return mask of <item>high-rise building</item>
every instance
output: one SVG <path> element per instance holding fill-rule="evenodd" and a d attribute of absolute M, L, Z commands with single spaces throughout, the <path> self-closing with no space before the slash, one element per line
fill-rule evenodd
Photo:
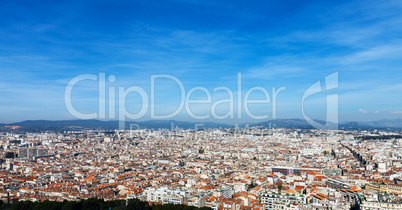
<path fill-rule="evenodd" d="M 14 152 L 6 152 L 5 157 L 6 159 L 11 158 L 11 159 L 15 157 Z"/>
<path fill-rule="evenodd" d="M 37 149 L 37 156 L 43 156 L 48 155 L 48 150 L 46 149 Z"/>
<path fill-rule="evenodd" d="M 29 148 L 28 151 L 28 155 L 27 155 L 29 160 L 32 160 L 33 158 L 33 157 L 37 156 L 37 149 L 35 148 Z"/>
<path fill-rule="evenodd" d="M 232 198 L 232 195 L 235 193 L 234 188 L 230 187 L 226 187 L 226 188 L 222 190 L 222 196 L 226 198 Z"/>
<path fill-rule="evenodd" d="M 28 156 L 27 155 L 28 149 L 26 148 L 19 148 L 18 153 L 18 157 L 22 159 L 26 159 Z"/>

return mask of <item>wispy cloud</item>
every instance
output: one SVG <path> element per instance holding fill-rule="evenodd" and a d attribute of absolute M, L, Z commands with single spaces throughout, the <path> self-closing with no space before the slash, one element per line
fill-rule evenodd
<path fill-rule="evenodd" d="M 291 77 L 296 77 L 297 75 L 302 73 L 305 74 L 306 72 L 303 68 L 295 66 L 289 65 L 284 64 L 280 65 L 268 63 L 261 67 L 252 68 L 247 71 L 244 75 L 245 78 L 262 79 L 270 80 Z"/>
<path fill-rule="evenodd" d="M 399 40 L 398 42 L 389 44 L 382 45 L 371 48 L 367 50 L 362 51 L 346 56 L 341 60 L 341 64 L 354 64 L 366 62 L 382 60 L 399 59 L 402 52 L 402 45 Z"/>
<path fill-rule="evenodd" d="M 359 113 L 360 112 L 364 114 L 368 113 L 368 111 L 363 109 L 359 109 Z"/>

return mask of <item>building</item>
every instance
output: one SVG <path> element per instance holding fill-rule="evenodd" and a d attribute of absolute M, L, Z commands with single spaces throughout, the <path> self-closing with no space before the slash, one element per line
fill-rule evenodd
<path fill-rule="evenodd" d="M 395 210 L 400 209 L 402 210 L 402 204 L 400 203 L 392 203 L 374 202 L 364 202 L 360 205 L 360 209 L 363 210 L 378 210 L 387 209 L 391 209 Z"/>
<path fill-rule="evenodd" d="M 13 159 L 15 156 L 14 152 L 6 152 L 5 157 L 7 159 Z"/>
<path fill-rule="evenodd" d="M 18 157 L 22 159 L 27 159 L 28 155 L 27 157 L 28 151 L 28 149 L 26 148 L 19 148 L 18 153 Z"/>
<path fill-rule="evenodd" d="M 267 182 L 272 185 L 278 182 L 279 182 L 279 177 L 275 174 L 271 174 L 267 176 Z"/>
<path fill-rule="evenodd" d="M 272 169 L 272 173 L 280 173 L 284 175 L 296 175 L 301 176 L 301 171 L 302 170 L 291 167 L 273 167 Z"/>
<path fill-rule="evenodd" d="M 162 188 L 155 188 L 151 187 L 144 191 L 147 201 L 157 202 L 161 202 L 164 204 L 169 204 L 167 203 L 174 204 L 182 204 L 186 202 L 187 198 L 188 192 L 187 192 L 180 190 L 169 189 L 164 187 Z"/>
<path fill-rule="evenodd" d="M 28 151 L 27 157 L 30 161 L 31 160 L 36 156 L 37 156 L 37 149 L 35 148 L 29 148 Z"/>
<path fill-rule="evenodd" d="M 305 196 L 303 195 L 298 196 L 294 195 L 282 194 L 268 193 L 264 193 L 260 195 L 261 201 L 261 203 L 265 204 L 265 209 L 286 209 L 291 206 L 295 205 L 306 204 L 307 200 Z"/>
<path fill-rule="evenodd" d="M 342 189 L 349 188 L 350 184 L 349 183 L 338 180 L 337 179 L 327 178 L 326 185 L 334 189 Z"/>
<path fill-rule="evenodd" d="M 303 168 L 285 167 L 273 167 L 272 169 L 272 173 L 276 174 L 280 173 L 284 175 L 295 175 L 300 176 L 308 172 L 321 172 L 321 169 L 311 168 Z"/>
<path fill-rule="evenodd" d="M 402 194 L 402 185 L 398 184 L 388 184 L 387 187 L 387 193 L 391 193 Z"/>
<path fill-rule="evenodd" d="M 323 169 L 323 175 L 328 176 L 341 176 L 342 174 L 342 170 L 340 169 L 335 169 L 325 168 L 327 169 Z"/>
<path fill-rule="evenodd" d="M 48 150 L 46 149 L 37 149 L 37 155 L 35 156 L 44 156 L 48 155 Z"/>
<path fill-rule="evenodd" d="M 27 159 L 32 160 L 37 156 L 47 156 L 48 154 L 48 149 L 44 149 L 30 148 L 20 148 L 18 152 L 18 157 L 22 159 Z"/>
<path fill-rule="evenodd" d="M 369 183 L 365 185 L 365 189 L 367 190 L 371 190 L 381 192 L 387 192 L 388 189 L 386 185 L 377 184 L 371 183 Z"/>
<path fill-rule="evenodd" d="M 222 196 L 226 198 L 232 198 L 232 196 L 235 192 L 234 188 L 232 187 L 228 187 L 224 188 L 222 192 Z"/>

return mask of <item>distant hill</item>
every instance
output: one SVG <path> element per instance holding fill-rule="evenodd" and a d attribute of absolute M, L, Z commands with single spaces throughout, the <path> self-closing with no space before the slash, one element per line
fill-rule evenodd
<path fill-rule="evenodd" d="M 7 124 L 1 124 L 2 127 L 7 126 L 21 126 L 22 131 L 23 130 L 39 131 L 46 130 L 60 130 L 58 131 L 67 130 L 73 130 L 78 128 L 99 129 L 119 129 L 119 121 L 104 121 L 92 119 L 93 120 L 60 120 L 56 121 L 44 120 L 30 120 L 19 122 Z M 131 121 L 125 122 L 125 126 L 128 130 L 131 126 L 134 130 L 139 126 L 140 128 L 155 129 L 167 129 L 176 128 L 191 129 L 191 128 L 195 129 L 196 125 L 198 129 L 211 128 L 226 128 L 233 127 L 226 124 L 208 122 L 202 123 L 186 122 L 182 121 L 168 120 L 152 120 L 148 121 L 139 122 Z"/>
<path fill-rule="evenodd" d="M 342 122 L 344 123 L 340 123 L 338 127 L 340 128 L 338 129 L 345 129 L 343 130 L 354 129 L 369 129 L 382 128 L 386 128 L 381 126 L 379 127 L 374 127 L 364 123 L 358 122 Z"/>
<path fill-rule="evenodd" d="M 75 126 L 79 127 L 96 128 L 110 128 L 110 129 L 118 127 L 118 121 L 111 121 L 89 120 L 62 120 L 58 121 L 40 120 L 29 120 L 20 122 L 15 123 L 11 123 L 7 125 L 26 127 L 36 128 L 43 127 L 68 127 Z"/>
<path fill-rule="evenodd" d="M 374 121 L 368 122 L 342 122 L 338 124 L 338 129 L 388 129 L 386 128 L 394 129 L 399 128 L 397 129 L 402 129 L 402 119 L 387 119 L 385 120 Z M 315 128 L 306 121 L 307 120 L 301 119 L 276 119 L 274 120 L 265 121 L 263 122 L 250 124 L 250 126 L 259 126 L 267 128 L 273 127 L 280 128 L 293 128 L 306 129 L 310 129 Z M 325 121 L 319 120 L 314 121 L 323 125 L 325 124 Z M 332 125 L 336 125 L 333 122 Z"/>
<path fill-rule="evenodd" d="M 30 120 L 19 122 L 6 124 L 4 123 L 0 124 L 0 128 L 7 129 L 3 126 L 20 126 L 20 131 L 40 131 L 51 130 L 55 131 L 76 130 L 81 128 L 96 129 L 103 129 L 107 130 L 119 128 L 119 121 L 103 121 L 94 119 L 92 120 L 60 120 L 56 121 L 44 120 Z M 235 126 L 221 123 L 204 122 L 202 123 L 190 122 L 171 120 L 150 120 L 141 122 L 129 121 L 125 125 L 128 130 L 131 127 L 135 129 L 137 125 L 141 128 L 154 129 L 169 129 L 177 127 L 183 129 L 195 129 L 195 124 L 203 124 L 197 126 L 198 129 L 211 128 L 232 128 Z M 343 122 L 338 125 L 338 128 L 346 130 L 353 129 L 402 129 L 402 119 L 393 119 L 391 120 L 388 119 L 384 120 L 367 122 Z M 315 128 L 309 124 L 305 119 L 276 119 L 257 123 L 250 123 L 249 127 L 258 126 L 268 128 L 274 127 L 277 128 L 288 128 L 311 129 Z M 317 120 L 315 121 L 321 124 L 325 124 L 325 122 Z M 247 124 L 244 124 L 240 127 L 243 127 Z"/>
<path fill-rule="evenodd" d="M 274 119 L 276 120 L 271 120 L 258 123 L 249 124 L 249 126 L 259 126 L 267 128 L 275 127 L 276 128 L 295 128 L 306 129 L 310 129 L 314 128 L 305 120 L 301 119 Z"/>
<path fill-rule="evenodd" d="M 380 127 L 397 128 L 402 128 L 402 119 L 384 119 L 382 120 L 374 121 L 363 123 L 365 124 L 374 127 Z"/>
<path fill-rule="evenodd" d="M 198 129 L 211 128 L 225 128 L 234 127 L 229 125 L 220 123 L 206 122 L 190 122 L 171 120 L 149 120 L 151 121 L 137 122 L 128 122 L 129 124 L 133 124 L 133 123 L 137 124 L 142 127 L 149 128 L 172 128 L 172 124 L 175 127 L 186 129 L 195 129 L 196 124 Z"/>

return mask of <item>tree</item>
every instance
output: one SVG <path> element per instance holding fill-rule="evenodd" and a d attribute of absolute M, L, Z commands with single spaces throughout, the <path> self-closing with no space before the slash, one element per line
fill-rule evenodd
<path fill-rule="evenodd" d="M 277 186 L 279 192 L 281 192 L 281 190 L 283 187 L 283 186 L 280 182 Z"/>
<path fill-rule="evenodd" d="M 307 193 L 306 189 L 303 189 L 303 194 L 306 194 Z"/>
<path fill-rule="evenodd" d="M 204 149 L 202 148 L 200 149 L 199 150 L 199 154 L 203 154 L 204 153 Z"/>
<path fill-rule="evenodd" d="M 253 180 L 249 186 L 248 184 L 248 189 L 251 189 L 256 187 L 257 185 L 258 187 L 258 184 L 253 182 Z"/>
<path fill-rule="evenodd" d="M 102 199 L 94 198 L 90 198 L 90 199 L 78 201 L 65 201 L 61 202 L 51 201 L 41 201 L 37 202 L 27 201 L 23 201 L 13 204 L 4 204 L 0 203 L 0 209 L 23 210 L 38 210 L 42 209 L 51 210 L 89 210 L 93 209 L 100 210 L 123 210 L 127 209 L 132 210 L 163 210 L 167 209 L 171 210 L 175 209 L 180 210 L 194 210 L 199 208 L 191 206 L 181 205 L 167 204 L 163 205 L 159 204 L 149 206 L 148 202 L 145 202 L 138 199 L 131 199 L 127 201 L 121 200 L 105 201 Z M 207 207 L 202 207 L 203 210 L 212 209 Z"/>
<path fill-rule="evenodd" d="M 139 199 L 129 199 L 127 205 L 127 209 L 133 209 L 150 210 L 151 208 L 151 206 L 150 208 L 147 202 L 140 201 Z"/>

